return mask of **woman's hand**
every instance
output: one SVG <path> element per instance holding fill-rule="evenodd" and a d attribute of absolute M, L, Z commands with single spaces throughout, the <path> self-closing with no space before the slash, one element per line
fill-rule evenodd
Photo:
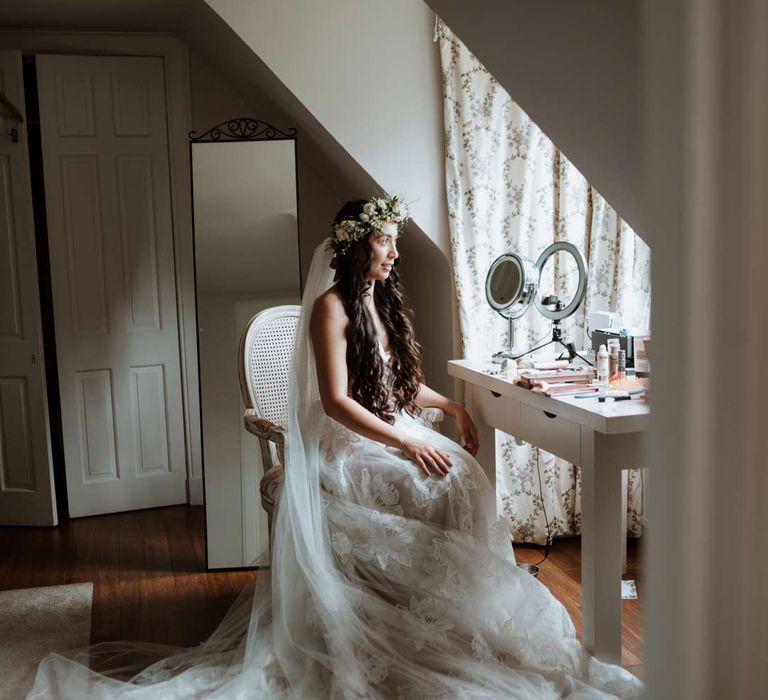
<path fill-rule="evenodd" d="M 464 407 L 459 405 L 455 414 L 455 418 L 460 441 L 463 447 L 473 456 L 478 452 L 479 444 L 477 430 L 471 418 Z"/>
<path fill-rule="evenodd" d="M 444 452 L 423 441 L 415 439 L 407 439 L 403 441 L 401 449 L 404 454 L 421 468 L 427 476 L 434 475 L 442 476 L 447 475 L 452 466 L 449 456 Z"/>

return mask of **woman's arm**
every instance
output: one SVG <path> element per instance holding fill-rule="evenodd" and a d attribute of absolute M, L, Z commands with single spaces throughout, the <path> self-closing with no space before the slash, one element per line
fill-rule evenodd
<path fill-rule="evenodd" d="M 422 383 L 416 397 L 415 402 L 420 408 L 433 407 L 442 409 L 445 413 L 455 417 L 463 408 L 460 404 L 440 394 L 426 385 Z"/>
<path fill-rule="evenodd" d="M 416 404 L 420 407 L 435 407 L 439 408 L 456 419 L 457 427 L 461 443 L 473 456 L 478 452 L 479 444 L 477 430 L 470 416 L 462 405 L 440 394 L 422 383 L 416 398 Z"/>
<path fill-rule="evenodd" d="M 452 466 L 447 454 L 423 442 L 405 437 L 393 426 L 380 419 L 348 395 L 348 380 L 346 360 L 346 331 L 348 320 L 341 301 L 336 294 L 331 292 L 321 296 L 316 300 L 310 320 L 310 334 L 314 351 L 320 397 L 326 414 L 355 432 L 369 438 L 401 450 L 427 473 L 445 474 Z"/>

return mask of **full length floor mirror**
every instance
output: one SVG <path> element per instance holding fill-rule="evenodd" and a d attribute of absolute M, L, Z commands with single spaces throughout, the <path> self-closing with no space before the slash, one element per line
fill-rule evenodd
<path fill-rule="evenodd" d="M 268 524 L 259 499 L 259 481 L 264 471 L 257 439 L 243 428 L 244 407 L 238 376 L 238 347 L 242 331 L 256 313 L 277 305 L 300 303 L 300 268 L 297 209 L 296 138 L 254 119 L 235 119 L 199 135 L 190 134 L 194 227 L 197 315 L 207 562 L 209 569 L 254 567 L 268 565 Z"/>

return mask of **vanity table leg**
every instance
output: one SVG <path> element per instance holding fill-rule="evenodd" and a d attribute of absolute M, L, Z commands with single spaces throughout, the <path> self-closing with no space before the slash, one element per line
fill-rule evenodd
<path fill-rule="evenodd" d="M 585 648 L 603 661 L 621 663 L 621 604 L 622 540 L 626 536 L 621 530 L 621 489 L 623 480 L 621 469 L 612 464 L 604 435 L 582 427 L 581 435 L 582 459 L 581 471 L 582 483 L 582 547 L 581 551 L 583 639 Z"/>
<path fill-rule="evenodd" d="M 622 575 L 627 574 L 627 511 L 628 501 L 627 497 L 628 481 L 628 470 L 621 470 L 622 477 L 621 490 L 621 530 L 624 534 L 621 541 L 622 561 Z"/>
<path fill-rule="evenodd" d="M 479 444 L 479 449 L 475 457 L 487 476 L 492 486 L 496 487 L 496 430 L 484 422 L 478 412 L 475 400 L 476 391 L 484 391 L 467 382 L 465 397 L 466 408 L 477 428 Z"/>

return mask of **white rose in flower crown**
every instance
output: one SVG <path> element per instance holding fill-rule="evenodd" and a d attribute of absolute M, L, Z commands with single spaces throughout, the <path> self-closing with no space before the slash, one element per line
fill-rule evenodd
<path fill-rule="evenodd" d="M 368 214 L 364 213 L 361 213 L 359 216 L 360 220 L 364 222 L 370 221 L 369 220 L 370 216 L 369 218 Z"/>
<path fill-rule="evenodd" d="M 376 200 L 376 203 L 379 208 L 384 209 L 386 206 L 386 200 L 380 198 Z"/>
<path fill-rule="evenodd" d="M 363 210 L 364 213 L 369 216 L 375 213 L 375 211 L 376 207 L 374 203 L 370 202 L 369 202 L 364 205 Z"/>

